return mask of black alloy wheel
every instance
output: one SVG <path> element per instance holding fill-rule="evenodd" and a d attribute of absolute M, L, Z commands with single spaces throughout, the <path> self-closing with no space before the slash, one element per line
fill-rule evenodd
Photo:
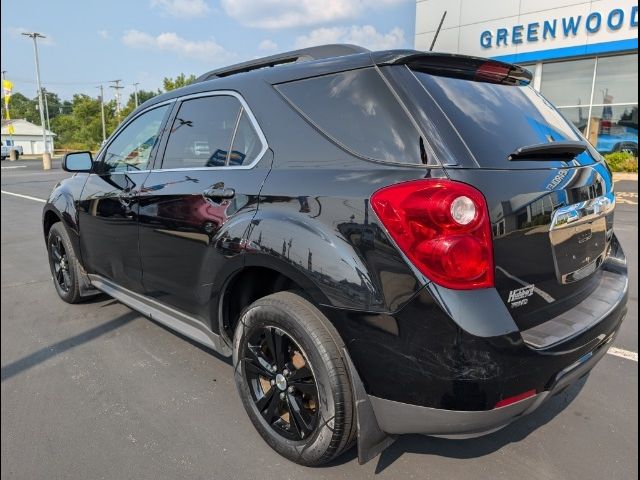
<path fill-rule="evenodd" d="M 49 240 L 50 259 L 52 272 L 54 276 L 54 280 L 63 292 L 69 292 L 72 287 L 72 280 L 69 271 L 69 261 L 63 241 L 59 235 L 53 235 Z"/>
<path fill-rule="evenodd" d="M 251 395 L 258 411 L 275 432 L 289 440 L 298 441 L 308 438 L 314 431 L 318 423 L 318 390 L 312 368 L 307 357 L 297 343 L 281 329 L 274 326 L 266 326 L 253 330 L 247 340 L 243 354 L 242 365 Z"/>
<path fill-rule="evenodd" d="M 59 296 L 62 300 L 68 303 L 77 303 L 83 300 L 80 291 L 80 284 L 79 279 L 81 267 L 75 255 L 66 229 L 61 222 L 56 222 L 52 226 L 48 234 L 47 241 L 47 246 L 50 268 L 54 285 Z"/>
<path fill-rule="evenodd" d="M 337 456 L 354 444 L 357 432 L 354 401 L 346 361 L 343 355 L 346 348 L 339 335 L 327 317 L 308 299 L 293 291 L 282 291 L 257 299 L 242 311 L 235 329 L 233 341 L 233 361 L 236 385 L 243 405 L 256 430 L 273 449 L 293 462 L 308 466 L 324 464 Z"/>

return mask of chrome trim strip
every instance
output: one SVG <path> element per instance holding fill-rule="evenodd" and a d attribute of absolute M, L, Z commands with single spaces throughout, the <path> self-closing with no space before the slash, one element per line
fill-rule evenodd
<path fill-rule="evenodd" d="M 207 346 L 224 356 L 230 356 L 232 352 L 221 336 L 207 329 L 201 322 L 187 314 L 159 302 L 151 298 L 124 288 L 99 275 L 93 274 L 87 274 L 92 286 L 151 319 L 162 324 L 200 344 Z"/>
<path fill-rule="evenodd" d="M 604 216 L 611 212 L 615 208 L 616 202 L 615 193 L 610 193 L 591 200 L 559 208 L 554 212 L 550 227 L 550 231 L 556 230 L 595 220 Z"/>

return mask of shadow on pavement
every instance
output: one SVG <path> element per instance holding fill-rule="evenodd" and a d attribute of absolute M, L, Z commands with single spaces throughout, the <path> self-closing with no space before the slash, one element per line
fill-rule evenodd
<path fill-rule="evenodd" d="M 136 312 L 130 311 L 114 319 L 81 333 L 51 345 L 45 347 L 35 352 L 13 362 L 1 368 L 0 381 L 3 382 L 49 359 L 74 347 L 88 342 L 125 325 L 139 316 Z"/>

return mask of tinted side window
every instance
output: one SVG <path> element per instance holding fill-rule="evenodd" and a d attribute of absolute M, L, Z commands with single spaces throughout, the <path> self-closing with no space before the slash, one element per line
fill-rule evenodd
<path fill-rule="evenodd" d="M 164 105 L 149 111 L 139 116 L 127 125 L 116 137 L 106 149 L 102 167 L 103 172 L 107 173 L 116 171 L 143 170 L 147 168 L 152 150 L 160 138 L 160 130 L 169 105 Z"/>
<path fill-rule="evenodd" d="M 261 140 L 249 119 L 247 112 L 243 109 L 237 129 L 235 133 L 229 161 L 230 166 L 248 165 L 255 160 L 262 150 L 263 145 Z"/>
<path fill-rule="evenodd" d="M 328 136 L 352 152 L 371 159 L 389 162 L 404 163 L 421 163 L 420 135 L 403 109 L 376 70 L 368 68 L 286 83 L 280 85 L 276 88 L 312 122 Z"/>
<path fill-rule="evenodd" d="M 162 169 L 177 168 L 196 168 L 226 166 L 233 135 L 241 110 L 241 103 L 234 97 L 223 94 L 218 96 L 202 97 L 182 102 L 171 129 L 162 164 Z"/>

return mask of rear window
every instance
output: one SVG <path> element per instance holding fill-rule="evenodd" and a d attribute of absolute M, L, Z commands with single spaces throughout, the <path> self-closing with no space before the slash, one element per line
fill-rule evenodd
<path fill-rule="evenodd" d="M 285 98 L 312 123 L 327 136 L 344 148 L 360 156 L 379 161 L 414 164 L 427 163 L 419 132 L 375 69 L 368 68 L 339 73 L 281 84 L 276 87 Z"/>
<path fill-rule="evenodd" d="M 435 100 L 458 132 L 481 167 L 486 168 L 519 168 L 525 166 L 549 167 L 560 162 L 546 161 L 524 161 L 514 162 L 507 159 L 519 147 L 555 141 L 575 141 L 582 140 L 573 127 L 551 104 L 531 87 L 505 85 L 437 76 L 415 71 L 416 78 Z M 582 164 L 594 163 L 594 159 L 586 152 L 576 158 Z M 589 112 L 585 108 L 585 116 Z"/>

